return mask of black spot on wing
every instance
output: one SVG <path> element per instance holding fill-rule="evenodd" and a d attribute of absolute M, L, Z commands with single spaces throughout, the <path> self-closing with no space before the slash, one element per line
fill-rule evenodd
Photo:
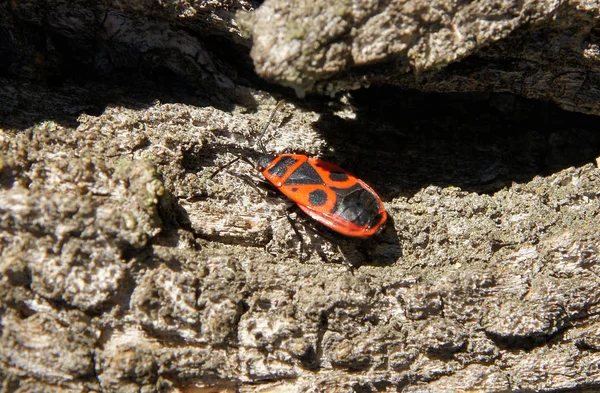
<path fill-rule="evenodd" d="M 312 191 L 309 195 L 309 201 L 312 205 L 316 206 L 320 206 L 326 203 L 327 199 L 327 193 L 320 189 L 319 189 Z"/>
<path fill-rule="evenodd" d="M 285 185 L 306 184 L 324 184 L 321 178 L 315 170 L 308 162 L 305 162 L 293 172 L 284 183 Z"/>
<path fill-rule="evenodd" d="M 286 173 L 288 168 L 296 163 L 298 161 L 294 158 L 289 156 L 284 156 L 272 167 L 268 170 L 270 175 L 278 177 L 282 177 Z"/>
<path fill-rule="evenodd" d="M 329 174 L 329 178 L 333 181 L 344 181 L 348 180 L 348 176 L 346 173 L 340 172 L 330 172 Z"/>

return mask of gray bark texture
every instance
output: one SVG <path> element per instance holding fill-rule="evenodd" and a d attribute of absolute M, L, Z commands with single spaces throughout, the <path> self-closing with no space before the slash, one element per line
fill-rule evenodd
<path fill-rule="evenodd" d="M 600 205 L 599 4 L 593 1 L 294 1 L 91 1 L 31 0 L 0 2 L 0 392 L 212 393 L 289 392 L 600 392 Z M 284 102 L 265 134 L 266 149 L 277 153 L 288 149 L 334 162 L 366 181 L 380 194 L 390 218 L 383 233 L 366 240 L 349 239 L 320 227 L 260 180 L 261 176 L 244 159 L 227 166 L 237 156 L 255 163 L 260 154 L 257 143 L 267 119 L 280 99 Z"/>
<path fill-rule="evenodd" d="M 326 2 L 303 0 L 292 3 L 286 0 L 267 1 L 255 12 L 241 19 L 254 38 L 252 53 L 257 72 L 264 77 L 295 88 L 298 92 L 315 91 L 331 94 L 344 90 L 385 82 L 426 91 L 467 92 L 508 92 L 531 98 L 550 100 L 567 110 L 598 114 L 600 90 L 600 8 L 597 0 L 560 1 L 556 0 L 447 1 L 443 0 L 368 1 L 348 0 Z"/>

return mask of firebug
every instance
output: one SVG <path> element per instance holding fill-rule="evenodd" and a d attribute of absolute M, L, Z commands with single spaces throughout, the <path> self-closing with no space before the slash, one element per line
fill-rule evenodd
<path fill-rule="evenodd" d="M 269 154 L 263 144 L 264 135 L 273 117 L 280 105 L 280 101 L 270 115 L 263 129 L 258 144 L 263 154 L 258 160 L 256 168 L 271 183 L 281 192 L 297 204 L 299 208 L 316 221 L 336 232 L 348 236 L 360 238 L 366 238 L 380 233 L 385 227 L 387 215 L 384 205 L 377 193 L 363 181 L 352 175 L 338 166 L 328 162 L 301 154 L 284 153 L 280 154 Z M 239 157 L 227 165 L 237 161 Z"/>

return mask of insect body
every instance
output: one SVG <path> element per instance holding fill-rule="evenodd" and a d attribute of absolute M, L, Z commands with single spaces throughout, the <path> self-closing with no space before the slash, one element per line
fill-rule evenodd
<path fill-rule="evenodd" d="M 264 176 L 270 182 L 289 198 L 298 204 L 298 207 L 315 220 L 331 229 L 344 235 L 363 238 L 380 233 L 384 229 L 387 216 L 384 205 L 378 195 L 366 183 L 350 174 L 334 164 L 299 154 L 283 154 L 279 155 L 264 155 L 259 161 L 257 168 Z"/>
<path fill-rule="evenodd" d="M 316 221 L 341 234 L 354 237 L 365 238 L 380 233 L 385 227 L 387 216 L 383 203 L 375 191 L 364 182 L 334 164 L 299 154 L 268 154 L 262 142 L 265 133 L 275 113 L 282 102 L 280 101 L 272 112 L 264 127 L 258 144 L 263 154 L 255 168 L 260 171 L 268 181 L 294 202 L 296 202 L 299 208 Z M 211 178 L 215 176 L 219 171 L 241 159 L 253 165 L 247 158 L 239 156 L 212 174 Z"/>

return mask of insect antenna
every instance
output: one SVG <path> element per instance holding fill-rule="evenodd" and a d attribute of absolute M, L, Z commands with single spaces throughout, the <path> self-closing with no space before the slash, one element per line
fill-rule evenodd
<path fill-rule="evenodd" d="M 212 173 L 210 177 L 207 179 L 211 179 L 213 178 L 220 172 L 241 159 L 243 161 L 247 163 L 253 167 L 255 167 L 255 165 L 247 158 L 238 155 L 236 158 L 230 161 L 223 165 L 219 165 L 218 169 Z"/>
<path fill-rule="evenodd" d="M 262 141 L 268 127 L 278 109 L 280 108 L 283 103 L 283 100 L 278 101 L 278 102 L 273 110 L 270 115 L 263 129 L 259 141 L 258 139 L 258 144 L 261 150 L 264 155 L 268 155 L 268 154 L 264 146 Z"/>

